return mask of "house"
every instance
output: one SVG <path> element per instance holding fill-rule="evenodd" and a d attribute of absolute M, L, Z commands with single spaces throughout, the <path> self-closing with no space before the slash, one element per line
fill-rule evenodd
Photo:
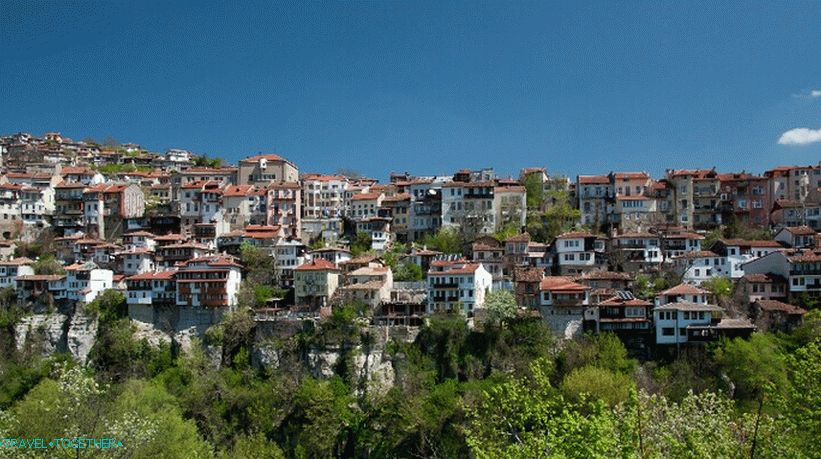
<path fill-rule="evenodd" d="M 228 258 L 220 256 L 205 256 L 191 259 L 181 263 L 176 274 L 176 305 L 180 307 L 229 309 L 236 305 L 238 292 L 241 282 L 241 266 Z"/>
<path fill-rule="evenodd" d="M 130 232 L 123 235 L 123 244 L 126 249 L 149 249 L 153 250 L 157 244 L 155 235 L 147 231 L 133 231 L 135 232 Z"/>
<path fill-rule="evenodd" d="M 720 190 L 720 202 L 719 209 L 722 215 L 722 220 L 728 222 L 734 219 L 753 227 L 766 228 L 769 222 L 770 204 L 768 193 L 768 177 L 755 176 L 745 172 L 740 173 L 718 174 Z"/>
<path fill-rule="evenodd" d="M 362 232 L 367 234 L 371 239 L 371 249 L 382 252 L 387 249 L 392 240 L 391 219 L 382 217 L 369 217 L 356 221 L 356 229 L 357 233 Z"/>
<path fill-rule="evenodd" d="M 266 186 L 273 182 L 287 182 L 296 183 L 300 180 L 297 166 L 288 160 L 276 154 L 260 154 L 243 159 L 239 161 L 238 179 L 237 183 L 245 185 L 259 185 Z"/>
<path fill-rule="evenodd" d="M 614 269 L 623 269 L 633 271 L 637 271 L 657 266 L 666 260 L 661 245 L 659 235 L 647 232 L 627 232 L 616 236 L 612 240 L 612 246 L 615 256 L 611 257 L 610 261 Z"/>
<path fill-rule="evenodd" d="M 743 301 L 747 304 L 760 300 L 774 300 L 785 301 L 787 298 L 787 290 L 788 283 L 786 279 L 780 275 L 769 273 L 749 273 L 740 278 L 736 286 L 736 292 L 743 296 Z"/>
<path fill-rule="evenodd" d="M 393 196 L 387 196 L 383 199 L 382 206 L 379 211 L 380 216 L 390 218 L 391 224 L 391 230 L 398 242 L 404 243 L 408 242 L 408 235 L 410 220 L 410 205 L 411 201 L 409 193 L 401 193 Z"/>
<path fill-rule="evenodd" d="M 801 325 L 804 314 L 806 314 L 806 310 L 781 301 L 768 299 L 760 299 L 750 303 L 750 317 L 761 331 L 775 331 L 790 332 L 796 327 Z"/>
<path fill-rule="evenodd" d="M 821 249 L 798 249 L 784 252 L 775 252 L 743 264 L 743 270 L 748 274 L 777 275 L 787 280 L 788 300 L 792 302 L 804 295 L 814 298 L 821 298 Z"/>
<path fill-rule="evenodd" d="M 161 245 L 156 249 L 155 260 L 158 267 L 171 268 L 175 267 L 177 263 L 182 263 L 195 258 L 201 258 L 211 253 L 212 249 L 207 246 L 200 244 L 190 242 L 184 243 Z"/>
<path fill-rule="evenodd" d="M 344 193 L 348 186 L 348 180 L 345 176 L 337 175 L 306 174 L 301 177 L 302 186 L 303 210 L 303 219 L 337 218 L 342 216 L 344 207 Z"/>
<path fill-rule="evenodd" d="M 526 200 L 526 191 L 525 187 L 518 184 L 504 184 L 500 182 L 494 187 L 493 194 L 494 198 L 493 207 L 495 211 L 496 230 L 510 226 L 521 229 L 525 227 L 526 223 L 526 213 L 527 209 Z"/>
<path fill-rule="evenodd" d="M 569 339 L 581 334 L 583 330 L 583 321 L 585 317 L 585 311 L 589 303 L 589 297 L 590 287 L 575 282 L 568 276 L 547 276 L 540 281 L 540 311 L 543 318 L 557 337 Z"/>
<path fill-rule="evenodd" d="M 593 176 L 587 175 L 578 175 L 576 182 L 576 187 L 578 202 L 578 207 L 581 212 L 581 221 L 583 225 L 591 227 L 597 230 L 608 223 L 608 217 L 611 213 L 615 196 L 614 188 L 608 176 L 600 175 Z"/>
<path fill-rule="evenodd" d="M 459 308 L 468 317 L 473 317 L 475 310 L 483 306 L 486 293 L 491 291 L 493 281 L 492 276 L 481 263 L 471 263 L 464 260 L 450 261 L 443 260 L 431 262 L 431 266 L 427 276 L 428 298 L 428 314 L 437 311 L 451 311 Z"/>
<path fill-rule="evenodd" d="M 676 302 L 687 302 L 701 304 L 707 304 L 710 292 L 690 284 L 683 283 L 656 294 L 655 303 L 658 306 Z"/>
<path fill-rule="evenodd" d="M 176 271 L 158 271 L 156 272 L 147 272 L 124 278 L 127 286 L 126 301 L 130 318 L 148 323 L 154 323 L 154 313 L 153 308 L 168 307 L 175 306 L 177 297 L 176 278 Z"/>
<path fill-rule="evenodd" d="M 427 290 L 425 282 L 394 282 L 393 287 L 390 291 L 390 296 L 388 300 L 381 303 L 374 312 L 373 321 L 374 325 L 401 326 L 409 326 L 418 327 L 423 325 L 426 314 L 426 298 Z"/>
<path fill-rule="evenodd" d="M 371 217 L 376 217 L 385 197 L 383 193 L 373 192 L 367 193 L 360 193 L 352 195 L 351 199 L 350 210 L 348 216 L 355 220 L 359 220 Z"/>
<path fill-rule="evenodd" d="M 718 324 L 723 314 L 723 309 L 714 305 L 703 303 L 696 303 L 684 300 L 666 302 L 654 308 L 655 342 L 659 345 L 675 345 L 684 344 L 690 341 L 701 341 L 710 336 L 709 330 L 711 326 Z"/>
<path fill-rule="evenodd" d="M 224 191 L 223 186 L 221 182 L 209 180 L 210 181 L 193 181 L 182 185 L 180 192 L 181 197 L 179 201 L 181 222 L 183 232 L 190 234 L 193 230 L 193 226 L 197 223 L 208 223 L 224 220 L 224 214 L 222 206 L 222 195 Z"/>
<path fill-rule="evenodd" d="M 765 240 L 722 239 L 714 243 L 710 250 L 725 258 L 729 275 L 733 279 L 737 279 L 741 277 L 745 274 L 742 265 L 754 259 L 762 257 L 771 253 L 783 250 L 783 247 L 777 241 Z"/>
<path fill-rule="evenodd" d="M 512 273 L 516 267 L 524 267 L 529 266 L 529 245 L 531 241 L 531 236 L 526 232 L 513 236 L 504 241 L 503 264 L 503 273 Z M 486 237 L 484 240 L 487 241 Z"/>
<path fill-rule="evenodd" d="M 347 249 L 336 247 L 327 247 L 323 248 L 317 249 L 308 252 L 309 257 L 315 259 L 322 258 L 332 263 L 336 266 L 340 266 L 340 264 L 351 259 L 351 252 Z"/>
<path fill-rule="evenodd" d="M 521 307 L 528 307 L 536 309 L 540 304 L 540 285 L 545 273 L 544 269 L 533 267 L 516 267 L 513 271 L 514 294 L 517 304 Z"/>
<path fill-rule="evenodd" d="M 117 252 L 114 255 L 116 261 L 120 268 L 119 272 L 127 276 L 154 271 L 156 267 L 154 261 L 154 253 L 152 249 L 144 248 L 133 248 L 125 251 Z"/>
<path fill-rule="evenodd" d="M 37 302 L 49 304 L 54 300 L 52 293 L 49 289 L 49 284 L 53 282 L 58 283 L 65 277 L 62 275 L 40 275 L 30 274 L 28 275 L 19 275 L 16 279 L 16 287 L 17 299 L 20 304 L 26 304 L 30 302 Z"/>
<path fill-rule="evenodd" d="M 333 263 L 323 258 L 318 257 L 295 268 L 294 273 L 295 303 L 299 306 L 307 306 L 313 309 L 319 309 L 329 306 L 331 299 L 339 286 L 340 274 L 340 269 Z"/>
<path fill-rule="evenodd" d="M 491 233 L 498 229 L 496 217 L 497 213 L 495 206 L 496 200 L 495 195 L 496 185 L 493 181 L 479 182 L 467 182 L 453 181 L 444 184 L 442 188 L 442 205 L 441 216 L 442 226 L 448 228 L 457 228 L 468 240 L 483 234 Z"/>
<path fill-rule="evenodd" d="M 642 353 L 646 355 L 647 350 L 654 340 L 652 331 L 653 303 L 634 297 L 630 291 L 617 291 L 616 295 L 593 304 L 585 314 L 584 329 L 597 332 L 607 332 L 616 334 L 625 344 L 629 351 L 635 354 Z"/>
<path fill-rule="evenodd" d="M 20 257 L 4 261 L 0 261 L 0 289 L 11 288 L 17 288 L 17 284 L 16 280 L 18 276 L 34 275 L 34 271 L 33 267 L 34 261 L 25 257 Z"/>
<path fill-rule="evenodd" d="M 367 305 L 374 311 L 382 302 L 390 301 L 390 293 L 393 287 L 393 277 L 391 269 L 387 267 L 376 266 L 372 267 L 368 266 L 359 268 L 349 273 L 344 276 L 344 285 L 337 288 L 337 293 L 341 294 L 341 299 L 345 302 L 361 302 Z"/>
<path fill-rule="evenodd" d="M 300 186 L 297 182 L 276 182 L 268 185 L 267 190 L 267 224 L 270 226 L 279 226 L 283 228 L 288 237 L 301 238 L 301 196 L 302 190 Z"/>
<path fill-rule="evenodd" d="M 603 264 L 604 244 L 604 240 L 591 233 L 583 232 L 569 232 L 561 234 L 557 237 L 554 243 L 554 249 L 556 253 L 557 260 L 558 274 L 563 275 L 581 274 L 581 273 L 597 269 Z"/>
<path fill-rule="evenodd" d="M 501 243 L 491 236 L 481 236 L 474 241 L 471 246 L 472 255 L 471 258 L 474 262 L 482 263 L 486 270 L 492 274 L 494 280 L 500 280 L 503 275 L 503 256 L 504 250 Z"/>
<path fill-rule="evenodd" d="M 275 271 L 281 285 L 288 287 L 294 286 L 294 270 L 299 266 L 304 264 L 310 258 L 307 254 L 307 248 L 301 241 L 286 239 L 279 239 L 274 246 Z"/>
<path fill-rule="evenodd" d="M 223 191 L 222 197 L 223 215 L 229 226 L 229 230 L 239 230 L 244 229 L 247 224 L 264 224 L 267 220 L 268 213 L 267 204 L 267 189 L 253 185 L 227 185 Z"/>
<path fill-rule="evenodd" d="M 715 277 L 730 277 L 731 273 L 726 257 L 723 257 L 711 251 L 706 250 L 702 251 L 697 251 L 687 252 L 672 259 L 674 268 L 682 277 L 682 281 L 689 284 L 700 285 L 705 281 Z"/>
<path fill-rule="evenodd" d="M 408 237 L 410 242 L 423 239 L 425 236 L 434 234 L 438 231 L 442 224 L 442 196 L 443 192 L 442 181 L 435 179 L 417 179 L 408 185 L 408 191 L 410 195 L 410 223 L 408 233 Z"/>
<path fill-rule="evenodd" d="M 776 233 L 774 240 L 780 242 L 786 246 L 792 248 L 807 248 L 814 247 L 817 232 L 808 226 L 799 226 L 797 227 L 785 227 Z"/>
<path fill-rule="evenodd" d="M 635 277 L 632 273 L 601 270 L 597 270 L 584 273 L 574 278 L 575 282 L 585 285 L 591 288 L 590 295 L 590 301 L 594 304 L 617 295 L 619 291 L 631 291 Z"/>
<path fill-rule="evenodd" d="M 87 262 L 83 263 L 76 263 L 65 267 L 66 275 L 57 280 L 49 281 L 49 290 L 54 296 L 54 300 L 61 300 L 70 301 L 87 304 L 94 300 L 97 296 L 105 290 L 113 288 L 113 271 L 105 269 L 100 269 L 94 262 Z"/>

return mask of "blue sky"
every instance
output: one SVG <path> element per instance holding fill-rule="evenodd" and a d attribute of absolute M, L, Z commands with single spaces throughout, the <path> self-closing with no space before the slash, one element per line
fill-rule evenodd
<path fill-rule="evenodd" d="M 276 152 L 295 161 L 302 171 L 332 172 L 345 166 L 382 179 L 392 170 L 421 174 L 446 173 L 462 167 L 494 167 L 502 174 L 515 174 L 524 166 L 543 166 L 558 174 L 603 173 L 612 170 L 646 170 L 657 176 L 669 167 L 715 166 L 723 170 L 762 171 L 777 164 L 807 164 L 821 161 L 821 94 L 821 48 L 821 2 L 462 2 L 230 2 L 39 2 L 11 0 L 0 9 L 0 133 L 61 131 L 64 135 L 137 142 L 155 151 L 178 146 L 233 161 L 256 152 Z"/>

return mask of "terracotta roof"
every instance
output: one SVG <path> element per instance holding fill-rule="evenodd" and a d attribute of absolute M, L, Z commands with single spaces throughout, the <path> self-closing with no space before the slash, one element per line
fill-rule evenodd
<path fill-rule="evenodd" d="M 790 304 L 775 300 L 766 300 L 762 299 L 757 301 L 753 304 L 758 304 L 763 310 L 771 312 L 777 311 L 784 312 L 788 314 L 793 314 L 802 315 L 808 312 L 804 309 Z"/>
<path fill-rule="evenodd" d="M 650 177 L 648 173 L 641 171 L 643 172 L 615 172 L 613 176 L 617 179 L 649 179 Z"/>
<path fill-rule="evenodd" d="M 801 226 L 799 227 L 788 227 L 782 228 L 785 230 L 794 235 L 813 235 L 817 234 L 815 230 L 807 226 Z"/>
<path fill-rule="evenodd" d="M 342 287 L 343 289 L 348 290 L 376 290 L 381 289 L 384 285 L 384 281 L 380 280 L 371 280 L 366 282 L 360 283 L 350 284 Z"/>
<path fill-rule="evenodd" d="M 255 195 L 260 196 L 265 194 L 265 190 L 257 187 L 253 185 L 230 185 L 225 188 L 223 192 L 223 196 L 230 197 L 240 197 L 251 196 Z"/>
<path fill-rule="evenodd" d="M 599 305 L 604 306 L 652 306 L 651 302 L 637 298 L 626 299 L 617 295 L 600 302 Z"/>
<path fill-rule="evenodd" d="M 123 237 L 147 237 L 154 238 L 155 236 L 154 234 L 147 231 L 141 230 L 138 231 L 130 232 L 123 235 Z"/>
<path fill-rule="evenodd" d="M 163 235 L 154 237 L 156 241 L 176 241 L 184 239 L 184 236 L 180 234 L 174 233 Z"/>
<path fill-rule="evenodd" d="M 505 242 L 530 242 L 531 238 L 531 237 L 528 232 L 524 232 L 524 233 L 517 235 L 511 237 L 505 240 Z"/>
<path fill-rule="evenodd" d="M 381 193 L 362 193 L 358 194 L 354 194 L 351 198 L 353 201 L 370 200 L 377 200 L 381 195 Z"/>
<path fill-rule="evenodd" d="M 295 268 L 296 271 L 313 271 L 334 270 L 338 270 L 335 264 L 322 258 L 316 258 L 311 261 L 307 263 L 301 265 Z"/>
<path fill-rule="evenodd" d="M 654 310 L 670 310 L 693 311 L 723 311 L 723 309 L 715 305 L 695 303 L 686 301 L 679 301 L 665 304 L 661 306 L 655 307 Z"/>
<path fill-rule="evenodd" d="M 5 261 L 0 261 L 0 265 L 7 266 L 17 266 L 31 264 L 35 262 L 27 257 L 19 257 L 15 258 Z"/>
<path fill-rule="evenodd" d="M 741 278 L 749 282 L 760 283 L 787 282 L 785 278 L 779 275 L 770 273 L 766 274 L 756 273 L 749 273 L 751 274 L 746 274 Z"/>
<path fill-rule="evenodd" d="M 540 283 L 540 290 L 559 291 L 582 291 L 591 289 L 588 286 L 574 282 L 571 277 L 561 276 L 545 276 Z"/>
<path fill-rule="evenodd" d="M 709 294 L 709 291 L 700 288 L 690 284 L 683 283 L 661 292 L 657 294 L 657 296 L 688 295 L 696 295 Z"/>
<path fill-rule="evenodd" d="M 515 267 L 513 277 L 515 282 L 527 282 L 531 283 L 540 282 L 544 277 L 544 269 L 540 268 L 535 268 Z"/>
<path fill-rule="evenodd" d="M 287 161 L 287 160 L 278 155 L 274 154 L 259 154 L 240 160 L 240 162 L 244 162 L 249 163 L 257 162 L 262 159 L 270 161 Z"/>
<path fill-rule="evenodd" d="M 125 281 L 132 281 L 155 280 L 168 280 L 173 279 L 177 272 L 175 271 L 158 271 L 156 272 L 148 272 L 135 275 L 126 278 Z"/>
<path fill-rule="evenodd" d="M 610 179 L 606 176 L 603 175 L 599 176 L 581 175 L 577 177 L 580 184 L 610 184 Z"/>
<path fill-rule="evenodd" d="M 382 266 L 376 267 L 364 266 L 366 267 L 361 267 L 348 274 L 351 276 L 379 276 L 387 274 L 391 268 Z"/>
<path fill-rule="evenodd" d="M 63 275 L 52 274 L 54 275 L 27 275 L 17 276 L 16 281 L 56 281 L 66 277 Z"/>

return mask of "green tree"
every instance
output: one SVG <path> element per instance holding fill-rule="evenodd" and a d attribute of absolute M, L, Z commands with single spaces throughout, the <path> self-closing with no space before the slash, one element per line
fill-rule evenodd
<path fill-rule="evenodd" d="M 351 245 L 351 252 L 353 256 L 358 256 L 362 254 L 371 250 L 372 242 L 372 238 L 368 233 L 360 231 L 356 233 L 354 240 Z"/>
<path fill-rule="evenodd" d="M 425 277 L 421 267 L 413 263 L 399 263 L 394 272 L 394 281 L 421 281 Z"/>
<path fill-rule="evenodd" d="M 627 400 L 631 389 L 635 386 L 630 376 L 595 366 L 586 366 L 573 370 L 565 377 L 560 386 L 562 393 L 568 400 L 577 401 L 583 401 L 587 395 L 594 400 L 602 400 L 611 407 Z"/>
<path fill-rule="evenodd" d="M 46 255 L 40 257 L 32 266 L 35 273 L 39 275 L 45 275 L 64 274 L 64 270 L 61 264 L 57 261 L 53 255 Z"/>
<path fill-rule="evenodd" d="M 489 323 L 496 325 L 501 325 L 507 321 L 515 317 L 518 307 L 515 298 L 510 291 L 504 290 L 498 290 L 487 293 L 483 307 L 486 311 L 486 316 Z"/>
<path fill-rule="evenodd" d="M 533 210 L 541 210 L 544 198 L 544 193 L 541 175 L 537 173 L 527 174 L 523 179 L 522 182 L 526 190 L 526 198 L 527 208 Z"/>
<path fill-rule="evenodd" d="M 464 244 L 465 243 L 456 229 L 450 228 L 440 228 L 438 232 L 434 235 L 428 235 L 422 239 L 422 244 L 430 249 L 437 250 L 444 253 L 451 254 L 460 254 L 463 252 Z"/>
<path fill-rule="evenodd" d="M 726 301 L 731 297 L 733 289 L 732 281 L 726 277 L 712 277 L 702 283 L 701 287 L 707 290 L 720 302 Z"/>

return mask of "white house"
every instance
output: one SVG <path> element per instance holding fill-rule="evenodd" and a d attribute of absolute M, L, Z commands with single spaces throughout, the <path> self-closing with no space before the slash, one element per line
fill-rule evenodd
<path fill-rule="evenodd" d="M 590 303 L 590 287 L 574 282 L 570 277 L 562 276 L 547 276 L 540 281 L 540 307 L 541 315 L 556 335 L 563 338 L 571 338 L 581 334 L 586 308 Z"/>
<path fill-rule="evenodd" d="M 654 308 L 654 317 L 656 332 L 656 343 L 664 345 L 674 345 L 688 342 L 688 327 L 694 326 L 709 327 L 713 322 L 720 320 L 723 311 L 720 307 L 708 304 L 694 303 L 687 301 L 678 301 L 661 305 Z"/>
<path fill-rule="evenodd" d="M 682 275 L 682 281 L 686 283 L 698 285 L 707 280 L 714 277 L 730 277 L 731 275 L 727 258 L 720 256 L 714 252 L 710 251 L 690 251 L 673 258 L 673 263 L 676 271 Z"/>
<path fill-rule="evenodd" d="M 5 261 L 0 261 L 0 288 L 17 288 L 16 278 L 19 276 L 30 275 L 34 275 L 33 264 L 33 260 L 24 257 L 20 257 Z"/>
<path fill-rule="evenodd" d="M 92 301 L 104 290 L 113 288 L 113 271 L 106 269 L 100 269 L 94 262 L 85 262 L 87 263 L 69 265 L 65 267 L 66 275 L 59 280 L 49 281 L 49 289 L 53 294 L 55 299 L 60 300 L 60 299 L 84 303 L 88 303 Z"/>
<path fill-rule="evenodd" d="M 455 261 L 442 261 L 433 261 L 427 278 L 428 296 L 428 302 L 427 309 L 429 314 L 435 311 L 452 310 L 456 307 L 460 306 L 467 317 L 472 317 L 475 309 L 483 306 L 486 292 L 491 292 L 493 280 L 491 273 L 487 271 L 481 263 L 470 263 L 463 260 Z"/>

